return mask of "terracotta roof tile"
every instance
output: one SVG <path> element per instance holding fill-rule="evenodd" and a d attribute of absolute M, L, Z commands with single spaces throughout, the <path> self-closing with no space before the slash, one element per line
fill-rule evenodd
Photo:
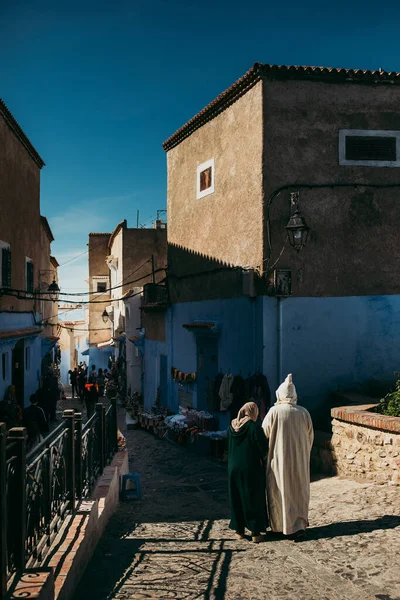
<path fill-rule="evenodd" d="M 248 91 L 259 81 L 263 78 L 284 79 L 298 79 L 314 81 L 323 81 L 333 83 L 343 83 L 378 84 L 383 83 L 400 84 L 400 73 L 380 70 L 370 70 L 335 68 L 328 67 L 272 65 L 259 63 L 255 63 L 251 69 L 191 119 L 164 142 L 163 148 L 167 151 L 178 145 L 184 139 L 207 122 L 214 118 Z"/>
<path fill-rule="evenodd" d="M 23 328 L 21 329 L 4 330 L 0 331 L 0 339 L 5 339 L 19 337 L 23 338 L 24 337 L 28 337 L 34 335 L 39 335 L 42 329 L 36 328 Z"/>

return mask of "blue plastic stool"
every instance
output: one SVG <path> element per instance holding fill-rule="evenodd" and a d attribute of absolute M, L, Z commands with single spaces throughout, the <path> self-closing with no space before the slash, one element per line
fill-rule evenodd
<path fill-rule="evenodd" d="M 132 474 L 124 474 L 122 477 L 121 498 L 122 500 L 132 498 L 139 500 L 141 500 L 141 493 L 140 476 L 136 472 Z M 131 490 L 127 489 L 127 481 L 135 481 L 135 489 Z"/>

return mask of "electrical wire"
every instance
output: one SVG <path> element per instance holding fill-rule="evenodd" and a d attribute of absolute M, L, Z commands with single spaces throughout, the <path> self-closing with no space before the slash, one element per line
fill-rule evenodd
<path fill-rule="evenodd" d="M 48 292 L 40 292 L 38 291 L 34 293 L 11 288 L 1 288 L 0 295 L 13 296 L 16 294 L 29 294 L 29 298 L 25 296 L 18 299 L 31 299 L 35 296 L 44 301 L 49 301 L 53 302 L 53 300 L 49 298 L 40 297 L 48 294 Z M 137 279 L 120 284 L 109 289 L 108 291 L 121 288 L 125 285 L 129 285 L 143 280 L 162 271 L 166 271 L 166 268 L 161 267 Z M 68 303 L 75 304 L 105 303 L 108 299 L 104 300 L 82 300 L 76 301 L 72 300 L 68 300 Z M 83 295 L 96 295 L 98 298 L 107 292 L 88 292 Z M 76 296 L 80 294 L 65 294 L 71 296 Z M 112 298 L 112 301 L 118 301 L 118 298 Z"/>
<path fill-rule="evenodd" d="M 87 332 L 96 331 L 110 331 L 110 327 L 102 328 L 90 328 L 88 329 L 76 328 L 65 325 L 62 325 L 62 322 L 55 324 L 48 323 L 48 319 L 45 320 L 47 321 L 42 322 L 41 325 L 45 326 L 48 325 L 53 325 L 53 326 L 57 325 L 58 328 L 62 328 L 71 331 Z M 128 298 L 131 298 L 139 295 L 143 293 L 141 291 L 130 295 Z"/>

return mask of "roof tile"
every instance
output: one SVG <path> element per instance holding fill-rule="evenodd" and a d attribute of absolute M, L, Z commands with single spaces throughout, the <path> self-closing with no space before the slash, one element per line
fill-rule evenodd
<path fill-rule="evenodd" d="M 344 83 L 379 84 L 383 83 L 400 84 L 400 73 L 380 70 L 366 70 L 311 66 L 283 65 L 274 65 L 255 63 L 252 68 L 221 94 L 198 113 L 164 142 L 163 147 L 166 152 L 176 146 L 207 122 L 214 118 L 248 91 L 259 81 L 263 78 L 286 79 L 298 79 L 318 81 L 324 81 L 332 83 Z"/>

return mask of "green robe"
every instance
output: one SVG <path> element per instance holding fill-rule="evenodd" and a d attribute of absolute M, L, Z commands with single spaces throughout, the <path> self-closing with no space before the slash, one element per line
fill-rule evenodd
<path fill-rule="evenodd" d="M 268 449 L 268 443 L 260 424 L 253 421 L 247 421 L 237 433 L 230 425 L 228 432 L 228 472 L 229 496 L 231 512 L 230 528 L 243 534 L 245 528 L 256 534 L 266 531 L 268 524 L 266 504 L 266 474 L 264 462 Z"/>

